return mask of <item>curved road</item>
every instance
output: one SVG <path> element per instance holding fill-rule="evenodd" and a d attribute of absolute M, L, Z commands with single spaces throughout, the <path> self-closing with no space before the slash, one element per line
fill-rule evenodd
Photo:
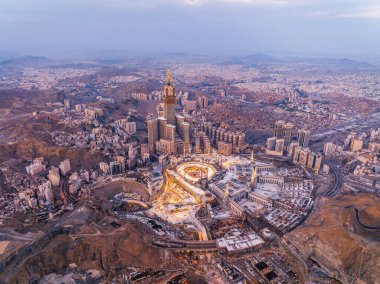
<path fill-rule="evenodd" d="M 343 178 L 341 174 L 339 169 L 331 162 L 324 157 L 323 156 L 322 162 L 330 167 L 330 170 L 332 170 L 334 178 L 334 184 L 330 186 L 330 187 L 324 194 L 325 197 L 334 197 L 339 191 L 341 187 L 343 182 Z"/>
<path fill-rule="evenodd" d="M 73 204 L 77 201 L 76 200 L 70 193 L 69 188 L 69 182 L 68 184 L 69 179 L 67 178 L 65 178 L 62 183 L 61 186 L 61 191 L 63 194 L 65 198 L 69 203 Z"/>

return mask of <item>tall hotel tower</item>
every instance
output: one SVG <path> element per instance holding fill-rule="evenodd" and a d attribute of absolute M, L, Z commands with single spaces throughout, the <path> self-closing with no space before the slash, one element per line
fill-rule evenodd
<path fill-rule="evenodd" d="M 170 76 L 170 70 L 168 70 L 167 73 L 167 83 L 164 89 L 163 99 L 164 107 L 164 116 L 166 119 L 168 124 L 176 125 L 175 116 L 176 99 L 174 87 L 171 85 Z"/>
<path fill-rule="evenodd" d="M 186 154 L 191 152 L 191 137 L 193 121 L 192 115 L 184 114 L 176 114 L 175 110 L 176 106 L 176 97 L 174 88 L 171 83 L 170 72 L 168 69 L 167 74 L 167 83 L 164 89 L 163 100 L 163 116 L 155 117 L 151 115 L 147 117 L 148 137 L 148 144 L 151 153 L 178 154 Z"/>

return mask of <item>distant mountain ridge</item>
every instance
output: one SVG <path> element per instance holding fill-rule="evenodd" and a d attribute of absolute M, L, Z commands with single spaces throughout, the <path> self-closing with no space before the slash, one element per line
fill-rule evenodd
<path fill-rule="evenodd" d="M 24 56 L 16 57 L 1 61 L 0 64 L 1 65 L 9 65 L 26 66 L 30 66 L 41 65 L 50 64 L 54 62 L 55 61 L 48 58 L 39 56 L 31 56 L 27 55 L 29 56 Z"/>
<path fill-rule="evenodd" d="M 298 64 L 319 66 L 327 68 L 336 68 L 339 70 L 347 69 L 348 70 L 378 70 L 380 67 L 376 62 L 370 62 L 347 58 L 321 57 L 282 56 L 276 57 L 263 53 L 254 53 L 245 55 L 227 56 L 223 56 L 217 55 L 213 56 L 201 55 L 194 55 L 183 52 L 161 53 L 146 55 L 118 51 L 114 52 L 110 51 L 84 54 L 77 54 L 77 58 L 57 60 L 42 56 L 37 56 L 31 55 L 21 56 L 8 52 L 0 52 L 0 66 L 5 68 L 12 67 L 40 67 L 55 66 L 79 68 L 85 68 L 100 65 L 110 65 L 125 64 L 146 65 L 152 63 L 169 63 L 173 64 L 180 63 L 200 63 L 205 62 L 213 64 L 228 65 L 242 65 L 248 67 L 264 67 L 267 65 Z M 88 59 L 80 59 L 81 56 L 90 58 Z"/>

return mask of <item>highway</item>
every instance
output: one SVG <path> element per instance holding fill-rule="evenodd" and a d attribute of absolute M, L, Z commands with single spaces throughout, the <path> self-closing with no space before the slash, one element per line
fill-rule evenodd
<path fill-rule="evenodd" d="M 311 140 L 319 140 L 319 139 L 333 136 L 339 133 L 343 134 L 347 134 L 351 131 L 362 132 L 371 128 L 377 128 L 378 122 L 379 117 L 380 119 L 380 112 L 370 114 L 359 118 L 353 119 L 336 124 L 333 128 L 327 127 L 329 128 L 320 128 L 313 133 Z"/>
<path fill-rule="evenodd" d="M 195 241 L 173 240 L 153 240 L 152 244 L 156 246 L 175 250 L 181 250 L 202 251 L 218 251 L 219 249 L 215 240 L 207 241 Z"/>
<path fill-rule="evenodd" d="M 324 194 L 325 197 L 334 197 L 339 191 L 341 187 L 343 182 L 343 178 L 341 174 L 339 169 L 331 162 L 329 161 L 324 157 L 323 156 L 322 162 L 330 167 L 330 169 L 333 173 L 334 179 L 334 183 L 330 187 Z"/>
<path fill-rule="evenodd" d="M 85 224 L 89 217 L 89 211 L 84 207 L 80 206 L 75 209 L 69 213 L 61 217 L 50 222 L 48 227 L 43 231 L 44 233 L 25 245 L 17 248 L 12 252 L 0 261 L 0 283 L 8 283 L 7 281 L 1 282 L 3 279 L 7 280 L 9 276 L 13 274 L 16 267 L 27 261 L 31 255 L 35 255 L 39 254 L 44 247 L 55 237 L 58 235 L 63 234 L 69 235 L 74 225 L 78 225 L 79 226 Z"/>

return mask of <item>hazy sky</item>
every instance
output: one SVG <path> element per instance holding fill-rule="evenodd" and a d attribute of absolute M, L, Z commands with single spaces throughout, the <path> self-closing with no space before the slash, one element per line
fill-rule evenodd
<path fill-rule="evenodd" d="M 380 55 L 380 0 L 0 0 L 0 50 L 44 55 L 65 54 L 81 51 L 119 50 L 144 53 L 181 52 L 204 54 L 244 54 L 260 52 L 270 54 L 301 54 L 305 55 L 326 54 L 341 56 L 360 55 Z"/>

